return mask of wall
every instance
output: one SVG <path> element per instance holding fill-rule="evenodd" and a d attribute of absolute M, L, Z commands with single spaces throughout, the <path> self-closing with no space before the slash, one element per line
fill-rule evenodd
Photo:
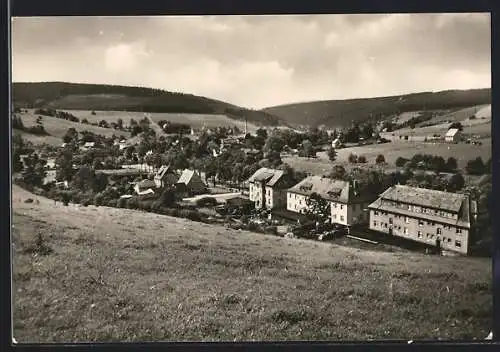
<path fill-rule="evenodd" d="M 468 237 L 469 231 L 465 229 L 461 229 L 462 233 L 457 233 L 457 227 L 442 224 L 425 220 L 420 220 L 416 217 L 408 217 L 401 215 L 385 213 L 378 211 L 370 210 L 370 223 L 369 228 L 373 230 L 388 234 L 390 227 L 389 219 L 392 218 L 393 222 L 392 228 L 393 230 L 393 235 L 405 238 L 430 245 L 435 245 L 437 237 L 441 239 L 441 248 L 447 250 L 454 251 L 466 254 L 468 250 Z M 458 248 L 456 241 L 462 242 Z M 438 229 L 442 232 L 438 235 Z M 406 227 L 407 233 L 404 232 Z"/>
<path fill-rule="evenodd" d="M 265 189 L 264 191 L 263 186 L 260 182 L 256 182 L 254 183 L 250 183 L 249 192 L 249 199 L 254 202 L 255 202 L 255 207 L 257 208 L 261 208 L 265 206 Z"/>
<path fill-rule="evenodd" d="M 304 211 L 307 207 L 307 205 L 306 201 L 307 197 L 306 196 L 290 192 L 288 192 L 287 195 L 287 210 L 295 212 L 299 212 Z"/>
<path fill-rule="evenodd" d="M 266 208 L 271 209 L 273 209 L 286 208 L 287 202 L 286 198 L 287 194 L 287 193 L 286 189 L 275 188 L 268 186 L 267 185 L 265 190 L 266 194 Z"/>

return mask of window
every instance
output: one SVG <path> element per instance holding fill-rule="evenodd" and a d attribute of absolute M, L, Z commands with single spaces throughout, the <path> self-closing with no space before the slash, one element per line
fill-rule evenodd
<path fill-rule="evenodd" d="M 343 221 L 344 221 L 344 216 L 340 216 L 340 220 Z"/>
<path fill-rule="evenodd" d="M 377 216 L 378 216 L 378 211 L 374 211 L 374 215 Z"/>
<path fill-rule="evenodd" d="M 343 209 L 343 204 L 341 204 L 340 207 L 340 209 Z"/>
<path fill-rule="evenodd" d="M 419 221 L 419 225 L 421 228 L 424 224 L 424 221 L 420 220 Z"/>
<path fill-rule="evenodd" d="M 333 208 L 337 208 L 337 204 L 333 202 L 332 201 L 331 205 Z"/>
<path fill-rule="evenodd" d="M 459 248 L 461 248 L 461 241 L 460 240 L 456 240 L 455 242 L 455 246 Z"/>
<path fill-rule="evenodd" d="M 418 231 L 417 236 L 418 238 L 422 238 L 423 236 L 421 231 Z"/>
<path fill-rule="evenodd" d="M 452 239 L 451 241 L 451 238 L 448 238 L 447 241 L 449 243 L 451 243 Z"/>
<path fill-rule="evenodd" d="M 388 224 L 386 223 L 384 223 L 384 227 L 387 228 L 388 226 Z"/>
<path fill-rule="evenodd" d="M 436 231 L 437 235 L 441 235 L 442 233 L 442 229 L 441 228 L 437 228 Z"/>
<path fill-rule="evenodd" d="M 462 229 L 461 228 L 457 228 L 456 231 L 457 234 L 461 234 L 462 233 Z"/>
<path fill-rule="evenodd" d="M 377 226 L 377 221 L 373 221 L 373 226 L 377 227 L 375 226 Z"/>
<path fill-rule="evenodd" d="M 389 224 L 393 224 L 393 219 L 391 218 L 389 218 Z"/>
<path fill-rule="evenodd" d="M 333 219 L 336 219 L 337 217 L 337 215 L 335 214 L 333 214 Z"/>
<path fill-rule="evenodd" d="M 404 230 L 404 234 L 407 235 L 408 235 L 408 228 L 405 227 Z"/>
<path fill-rule="evenodd" d="M 405 217 L 405 223 L 407 223 L 408 225 L 409 221 L 409 217 Z"/>

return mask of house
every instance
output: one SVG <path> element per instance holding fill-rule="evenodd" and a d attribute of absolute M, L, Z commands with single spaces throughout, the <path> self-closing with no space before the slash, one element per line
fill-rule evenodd
<path fill-rule="evenodd" d="M 154 181 L 147 179 L 145 179 L 135 184 L 134 188 L 135 192 L 139 195 L 146 195 L 152 193 L 150 192 L 154 193 L 153 189 L 155 189 L 156 185 Z"/>
<path fill-rule="evenodd" d="M 79 149 L 86 151 L 91 149 L 95 147 L 95 142 L 85 142 L 81 148 Z"/>
<path fill-rule="evenodd" d="M 457 143 L 459 142 L 461 138 L 461 134 L 459 130 L 460 129 L 454 128 L 450 128 L 445 135 L 445 141 L 451 143 Z"/>
<path fill-rule="evenodd" d="M 309 176 L 288 190 L 287 197 L 287 210 L 304 214 L 308 207 L 307 200 L 313 193 L 317 194 L 328 202 L 330 206 L 330 219 L 332 223 L 342 224 L 348 226 L 367 224 L 369 219 L 367 211 L 367 206 L 377 197 L 371 194 L 360 192 L 357 181 L 349 182 L 318 176 Z"/>
<path fill-rule="evenodd" d="M 162 188 L 166 186 L 172 185 L 176 183 L 178 179 L 178 176 L 173 169 L 169 166 L 161 166 L 159 170 L 156 173 L 154 177 L 154 181 L 156 185 L 156 188 Z"/>
<path fill-rule="evenodd" d="M 260 168 L 248 179 L 249 189 L 249 199 L 255 203 L 255 208 L 260 209 L 264 208 L 271 209 L 285 208 L 286 204 L 286 191 L 291 185 L 291 180 L 287 177 L 285 175 L 283 170 L 279 170 L 267 168 Z"/>
<path fill-rule="evenodd" d="M 340 147 L 341 146 L 341 142 L 339 138 L 336 138 L 336 139 L 332 141 L 331 146 L 331 147 L 335 149 Z"/>
<path fill-rule="evenodd" d="M 467 195 L 400 185 L 396 185 L 387 189 L 376 201 L 369 205 L 370 213 L 370 229 L 391 235 L 401 237 L 429 245 L 434 245 L 443 249 L 467 254 L 469 246 L 469 239 L 471 228 L 477 214 L 477 204 Z"/>
<path fill-rule="evenodd" d="M 182 173 L 179 179 L 178 178 L 177 184 L 184 184 L 186 187 L 189 194 L 191 195 L 204 194 L 207 190 L 207 186 L 202 180 L 199 174 L 193 170 L 185 169 Z"/>

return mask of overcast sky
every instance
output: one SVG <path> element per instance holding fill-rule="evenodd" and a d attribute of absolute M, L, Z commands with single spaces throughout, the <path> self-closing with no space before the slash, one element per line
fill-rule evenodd
<path fill-rule="evenodd" d="M 399 14 L 392 15 L 245 16 L 169 17 L 131 17 L 127 18 L 77 17 L 15 18 L 12 23 L 12 77 L 14 82 L 57 81 L 129 85 L 151 87 L 200 95 L 251 108 L 256 108 L 302 101 L 395 95 L 414 92 L 453 89 L 486 88 L 491 86 L 490 14 Z"/>

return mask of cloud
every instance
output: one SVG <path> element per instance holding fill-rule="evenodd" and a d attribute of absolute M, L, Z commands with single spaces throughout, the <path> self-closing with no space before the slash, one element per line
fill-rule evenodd
<path fill-rule="evenodd" d="M 356 15 L 246 16 L 192 16 L 107 18 L 101 17 L 79 18 L 23 18 L 13 20 L 13 75 L 16 80 L 59 80 L 147 86 L 201 95 L 255 108 L 298 101 L 376 96 L 443 89 L 489 87 L 491 79 L 491 53 L 490 16 L 486 14 L 411 14 L 375 15 L 362 14 Z"/>

